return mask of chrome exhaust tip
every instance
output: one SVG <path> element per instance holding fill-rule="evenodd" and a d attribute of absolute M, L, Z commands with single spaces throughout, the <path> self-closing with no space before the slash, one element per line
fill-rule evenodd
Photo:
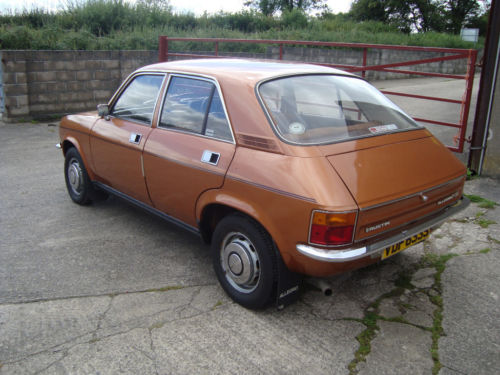
<path fill-rule="evenodd" d="M 326 279 L 314 278 L 309 278 L 305 281 L 309 284 L 319 290 L 326 296 L 331 296 L 333 293 L 333 289 L 330 283 L 325 280 Z"/>

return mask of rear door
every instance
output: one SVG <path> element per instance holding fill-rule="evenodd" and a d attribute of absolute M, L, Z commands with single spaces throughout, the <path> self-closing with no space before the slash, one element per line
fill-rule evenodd
<path fill-rule="evenodd" d="M 154 114 L 159 94 L 165 75 L 161 74 L 140 74 L 131 78 L 117 97 L 111 104 L 110 115 L 98 120 L 92 129 L 91 138 L 91 150 L 96 172 L 101 182 L 131 197 L 147 204 L 151 204 L 147 191 L 144 176 L 142 161 L 142 152 L 147 139 L 150 134 Z"/>
<path fill-rule="evenodd" d="M 220 89 L 215 81 L 199 77 L 171 74 L 158 125 L 150 134 L 144 150 L 144 166 L 148 188 L 154 207 L 188 224 L 195 226 L 195 204 L 201 192 L 222 186 L 226 172 L 235 152 L 235 145 Z"/>

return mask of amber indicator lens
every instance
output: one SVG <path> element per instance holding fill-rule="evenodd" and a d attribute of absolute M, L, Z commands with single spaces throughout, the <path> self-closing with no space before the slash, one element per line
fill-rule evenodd
<path fill-rule="evenodd" d="M 356 212 L 344 213 L 332 213 L 320 212 L 314 211 L 313 216 L 310 234 L 310 243 L 322 245 L 339 245 L 350 244 L 352 240 L 356 218 Z"/>

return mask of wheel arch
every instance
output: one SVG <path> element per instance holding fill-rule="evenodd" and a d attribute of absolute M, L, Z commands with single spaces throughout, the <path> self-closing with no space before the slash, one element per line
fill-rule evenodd
<path fill-rule="evenodd" d="M 265 216 L 256 213 L 264 211 L 256 208 L 253 203 L 244 200 L 239 197 L 235 197 L 219 191 L 220 190 L 211 190 L 202 195 L 197 202 L 196 211 L 196 215 L 202 237 L 208 245 L 211 241 L 213 232 L 216 226 L 222 219 L 228 215 L 237 213 L 252 219 L 266 231 L 274 241 L 272 220 Z"/>
<path fill-rule="evenodd" d="M 95 176 L 92 169 L 90 166 L 89 159 L 88 161 L 86 155 L 83 151 L 82 153 L 82 148 L 80 144 L 77 139 L 71 136 L 67 136 L 61 143 L 61 146 L 64 157 L 70 148 L 75 148 L 78 152 L 80 156 L 81 157 L 90 180 L 95 180 Z"/>

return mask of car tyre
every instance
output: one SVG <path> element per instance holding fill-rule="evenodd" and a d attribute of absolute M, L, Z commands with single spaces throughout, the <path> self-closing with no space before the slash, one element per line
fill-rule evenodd
<path fill-rule="evenodd" d="M 219 281 L 224 290 L 234 301 L 247 308 L 254 309 L 261 309 L 269 305 L 275 297 L 277 282 L 277 251 L 270 235 L 256 222 L 252 219 L 239 214 L 234 214 L 225 217 L 217 225 L 213 235 L 211 248 L 214 268 Z"/>
<path fill-rule="evenodd" d="M 66 152 L 65 159 L 65 181 L 69 195 L 74 202 L 81 205 L 85 205 L 90 203 L 93 190 L 91 182 L 80 155 L 76 149 L 72 147 Z"/>

